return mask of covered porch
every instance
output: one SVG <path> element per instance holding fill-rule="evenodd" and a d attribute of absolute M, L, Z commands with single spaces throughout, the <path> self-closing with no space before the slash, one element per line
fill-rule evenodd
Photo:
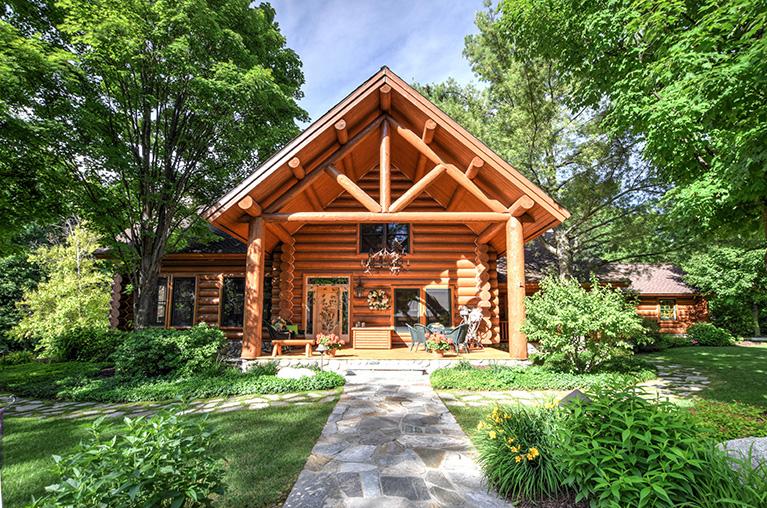
<path fill-rule="evenodd" d="M 412 327 L 440 324 L 450 329 L 462 324 L 461 311 L 476 310 L 482 315 L 476 339 L 486 347 L 460 355 L 480 359 L 527 359 L 527 341 L 520 329 L 524 318 L 524 244 L 565 220 L 567 212 L 385 67 L 268 161 L 206 215 L 213 225 L 247 244 L 245 279 L 244 321 L 241 357 L 248 360 L 263 357 L 267 314 L 293 324 L 303 338 L 310 341 L 322 333 L 341 336 L 346 344 L 337 354 L 336 359 L 416 359 L 433 357 L 423 351 L 411 353 Z M 507 257 L 507 294 L 500 295 L 495 262 L 502 253 Z M 387 260 L 371 269 L 370 258 L 380 255 Z M 507 329 L 501 330 L 501 315 L 506 314 Z M 501 347 L 501 337 L 508 337 L 506 348 Z M 268 268 L 271 287 L 265 286 Z M 371 295 L 382 300 L 371 303 Z M 303 349 L 290 354 L 304 355 Z"/>

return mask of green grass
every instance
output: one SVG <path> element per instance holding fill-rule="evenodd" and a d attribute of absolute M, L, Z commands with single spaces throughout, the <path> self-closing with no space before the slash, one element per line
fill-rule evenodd
<path fill-rule="evenodd" d="M 706 399 L 725 402 L 739 402 L 762 407 L 767 409 L 767 347 L 728 346 L 730 347 L 695 347 L 675 348 L 647 355 L 648 358 L 660 359 L 668 363 L 679 365 L 697 370 L 710 379 L 710 385 L 698 395 Z"/>
<path fill-rule="evenodd" d="M 492 407 L 470 407 L 448 406 L 450 411 L 453 415 L 460 426 L 476 446 L 478 445 L 478 440 L 476 440 L 476 435 L 475 431 L 479 422 L 489 415 L 492 411 Z"/>
<path fill-rule="evenodd" d="M 343 377 L 333 372 L 320 372 L 316 376 L 297 379 L 283 379 L 275 377 L 275 368 L 256 369 L 244 374 L 234 369 L 228 368 L 218 371 L 176 378 L 146 379 L 127 381 L 111 377 L 99 377 L 98 373 L 105 365 L 74 361 L 47 364 L 41 363 L 30 363 L 4 367 L 0 372 L 0 391 L 8 391 L 18 395 L 37 398 L 85 401 L 118 402 L 162 401 L 180 398 L 191 399 L 253 394 L 282 393 L 332 389 L 344 385 Z"/>
<path fill-rule="evenodd" d="M 299 474 L 333 407 L 333 403 L 315 403 L 309 405 L 214 414 L 209 417 L 208 425 L 217 432 L 218 445 L 211 452 L 222 456 L 227 460 L 226 495 L 215 504 L 221 507 L 255 507 L 279 505 L 287 496 Z M 81 439 L 86 437 L 91 420 L 77 420 L 17 418 L 7 418 L 4 442 L 5 466 L 3 470 L 3 494 L 6 507 L 22 506 L 44 493 L 44 487 L 57 480 L 52 473 L 52 454 L 64 455 L 73 449 Z M 120 421 L 116 420 L 115 432 L 119 431 Z"/>
<path fill-rule="evenodd" d="M 430 378 L 432 386 L 436 389 L 455 389 L 475 391 L 518 390 L 556 390 L 587 389 L 594 386 L 609 384 L 629 386 L 641 381 L 652 379 L 656 376 L 654 369 L 646 367 L 630 372 L 604 372 L 589 374 L 576 374 L 555 372 L 539 366 L 521 367 L 470 368 L 461 366 L 457 368 L 445 368 L 434 371 Z"/>

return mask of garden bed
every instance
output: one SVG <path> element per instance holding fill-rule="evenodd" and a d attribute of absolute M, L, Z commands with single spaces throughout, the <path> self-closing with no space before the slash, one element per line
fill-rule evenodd
<path fill-rule="evenodd" d="M 441 369 L 432 373 L 430 378 L 433 388 L 441 390 L 449 389 L 483 391 L 512 390 L 556 390 L 587 389 L 608 384 L 625 387 L 657 377 L 654 370 L 651 366 L 639 366 L 633 370 L 625 372 L 603 372 L 584 374 L 576 374 L 557 372 L 539 366 L 521 367 L 508 367 L 496 366 L 484 368 L 476 368 L 464 365 L 458 367 Z"/>
<path fill-rule="evenodd" d="M 276 367 L 272 364 L 243 373 L 229 367 L 204 373 L 174 377 L 137 379 L 124 381 L 116 377 L 104 377 L 99 374 L 106 368 L 105 364 L 72 361 L 55 363 L 30 363 L 4 367 L 0 372 L 0 390 L 26 397 L 80 401 L 119 402 L 158 401 L 177 399 L 190 399 L 255 394 L 263 394 L 327 390 L 343 386 L 344 378 L 338 374 L 330 372 L 317 372 L 315 376 L 296 379 L 283 379 L 276 376 Z"/>

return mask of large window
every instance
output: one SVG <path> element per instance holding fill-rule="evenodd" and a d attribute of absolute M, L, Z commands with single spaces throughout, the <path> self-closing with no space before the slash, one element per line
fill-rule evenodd
<path fill-rule="evenodd" d="M 660 299 L 659 302 L 659 316 L 661 320 L 676 320 L 677 316 L 676 300 L 672 299 Z"/>
<path fill-rule="evenodd" d="M 420 322 L 420 290 L 416 288 L 394 288 L 394 325 L 396 330 L 407 332 L 408 330 L 406 325 L 412 325 Z"/>
<path fill-rule="evenodd" d="M 174 277 L 173 282 L 171 309 L 171 320 L 170 325 L 174 327 L 184 327 L 193 326 L 195 299 L 195 295 L 196 281 L 195 277 Z"/>
<path fill-rule="evenodd" d="M 223 282 L 221 302 L 221 327 L 242 327 L 244 322 L 244 304 L 245 282 L 244 277 L 224 277 Z"/>
<path fill-rule="evenodd" d="M 410 252 L 410 224 L 405 224 L 392 223 L 388 224 L 360 224 L 360 253 L 366 254 L 371 252 L 375 252 L 386 247 L 391 250 L 397 247 L 401 247 L 405 253 Z"/>
<path fill-rule="evenodd" d="M 151 315 L 151 326 L 165 326 L 165 320 L 167 309 L 168 287 L 168 281 L 167 277 L 159 277 L 158 280 L 156 292 L 153 298 L 153 311 Z"/>
<path fill-rule="evenodd" d="M 427 288 L 425 291 L 425 298 L 426 324 L 439 323 L 446 327 L 452 327 L 451 312 L 451 298 L 450 289 L 444 288 L 445 289 Z"/>

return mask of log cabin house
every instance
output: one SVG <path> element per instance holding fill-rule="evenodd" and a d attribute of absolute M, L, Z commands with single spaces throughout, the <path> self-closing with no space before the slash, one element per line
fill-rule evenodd
<path fill-rule="evenodd" d="M 479 307 L 483 315 L 478 337 L 486 344 L 508 343 L 507 358 L 526 359 L 529 345 L 520 328 L 524 315 L 524 296 L 533 287 L 525 284 L 525 244 L 567 220 L 569 213 L 385 66 L 258 168 L 203 214 L 222 239 L 164 256 L 156 303 L 156 326 L 186 327 L 202 321 L 221 327 L 229 338 L 241 341 L 240 356 L 250 360 L 262 355 L 263 322 L 279 317 L 296 325 L 308 339 L 320 333 L 335 333 L 353 348 L 391 348 L 411 343 L 406 324 L 439 322 L 449 327 L 460 323 L 459 307 Z M 112 319 L 116 326 L 130 320 L 130 302 L 122 293 L 118 279 L 114 291 Z M 506 259 L 500 281 L 497 260 Z"/>

